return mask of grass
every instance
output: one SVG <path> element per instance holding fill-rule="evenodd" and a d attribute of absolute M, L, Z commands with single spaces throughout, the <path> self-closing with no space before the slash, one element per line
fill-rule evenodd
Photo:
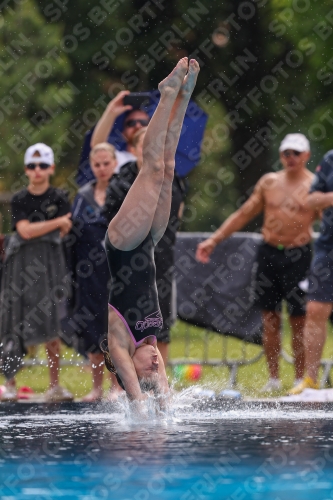
<path fill-rule="evenodd" d="M 188 341 L 187 348 L 189 359 L 195 359 L 202 358 L 205 348 L 205 334 L 208 338 L 206 349 L 208 359 L 251 359 L 257 356 L 263 348 L 246 343 L 231 337 L 227 338 L 186 324 L 178 320 L 172 330 L 170 349 L 170 359 L 184 358 L 187 337 Z M 237 389 L 241 391 L 244 396 L 255 397 L 261 397 L 260 388 L 266 383 L 268 376 L 267 368 L 264 355 L 256 363 L 238 368 Z M 197 382 L 191 382 L 176 379 L 172 367 L 167 368 L 169 378 L 177 390 L 188 387 L 194 383 L 218 391 L 228 387 L 229 379 L 229 371 L 227 367 L 211 366 L 203 366 L 201 379 Z M 77 397 L 81 397 L 89 392 L 92 386 L 91 374 L 88 367 L 76 366 L 62 366 L 61 371 L 61 384 L 71 391 Z M 47 390 L 49 381 L 48 368 L 40 366 L 24 367 L 17 375 L 17 386 L 29 386 L 37 393 L 41 393 Z M 281 380 L 284 388 L 277 395 L 283 394 L 292 386 L 294 377 L 292 364 L 281 358 L 280 365 Z M 284 351 L 291 355 L 290 343 L 290 332 L 288 322 L 284 320 L 284 333 L 282 337 L 282 343 Z M 332 328 L 330 327 L 327 341 L 324 350 L 323 358 L 330 359 L 333 355 L 333 347 Z M 62 346 L 62 358 L 82 363 L 82 358 L 69 348 Z M 42 345 L 38 349 L 38 357 L 45 359 L 45 350 Z M 106 391 L 110 384 L 106 375 L 104 385 Z M 4 377 L 0 376 L 0 385 L 5 382 Z"/>

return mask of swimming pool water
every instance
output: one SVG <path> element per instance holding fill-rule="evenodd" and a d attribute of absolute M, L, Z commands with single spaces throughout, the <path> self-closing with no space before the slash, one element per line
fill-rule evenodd
<path fill-rule="evenodd" d="M 0 500 L 36 499 L 40 500 L 71 499 L 162 500 L 166 499 L 195 500 L 215 499 L 242 500 L 246 499 L 299 500 L 333 500 L 333 406 L 329 404 L 310 407 L 295 405 L 269 406 L 248 405 L 243 403 L 235 406 L 207 408 L 187 405 L 177 407 L 172 416 L 137 422 L 109 405 L 70 404 L 60 405 L 0 404 Z"/>

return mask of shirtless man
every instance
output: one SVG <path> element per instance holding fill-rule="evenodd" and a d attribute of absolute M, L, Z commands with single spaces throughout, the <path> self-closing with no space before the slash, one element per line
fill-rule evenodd
<path fill-rule="evenodd" d="M 106 237 L 106 249 L 112 280 L 109 304 L 109 326 L 108 341 L 109 355 L 105 353 L 106 365 L 111 371 L 115 371 L 129 398 L 133 400 L 141 400 L 147 398 L 143 391 L 152 390 L 156 393 L 167 393 L 169 389 L 163 360 L 157 347 L 156 334 L 163 323 L 158 301 L 154 259 L 154 247 L 163 235 L 169 219 L 175 162 L 175 154 L 187 106 L 195 84 L 200 67 L 196 61 L 182 58 L 168 77 L 160 83 L 159 88 L 161 96 L 158 106 L 147 128 L 142 145 L 142 166 L 123 203 L 109 225 Z M 124 281 L 122 272 L 129 270 Z"/>
<path fill-rule="evenodd" d="M 297 133 L 287 135 L 281 143 L 279 150 L 283 171 L 265 174 L 258 182 L 250 198 L 215 231 L 212 236 L 198 245 L 196 256 L 200 262 L 206 263 L 217 244 L 245 226 L 253 218 L 263 212 L 264 220 L 262 230 L 263 242 L 259 249 L 257 259 L 257 281 L 269 280 L 269 287 L 263 291 L 263 285 L 256 290 L 262 312 L 264 349 L 268 365 L 270 378 L 263 391 L 267 392 L 280 389 L 279 368 L 281 313 L 281 303 L 283 298 L 287 301 L 289 317 L 292 333 L 292 344 L 295 360 L 295 386 L 302 380 L 304 373 L 304 357 L 303 330 L 305 318 L 304 292 L 297 286 L 306 277 L 311 261 L 311 226 L 316 217 L 316 211 L 306 206 L 307 195 L 314 176 L 307 170 L 306 165 L 310 157 L 310 144 L 305 136 Z"/>

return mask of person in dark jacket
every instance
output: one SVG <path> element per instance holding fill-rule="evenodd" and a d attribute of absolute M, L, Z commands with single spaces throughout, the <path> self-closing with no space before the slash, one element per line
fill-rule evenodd
<path fill-rule="evenodd" d="M 102 212 L 102 208 L 105 202 L 106 190 L 117 164 L 114 147 L 107 143 L 99 143 L 91 150 L 90 157 L 91 166 L 95 179 L 81 188 L 75 198 L 72 210 L 74 224 L 77 228 L 75 242 L 72 249 L 72 265 L 76 282 L 74 310 L 68 324 L 75 325 L 77 332 L 84 339 L 84 350 L 91 362 L 93 381 L 93 390 L 83 398 L 83 402 L 92 402 L 100 400 L 103 394 L 103 386 L 104 358 L 100 348 L 100 344 L 107 334 L 108 312 L 108 287 L 110 276 L 104 248 L 104 238 L 108 223 Z M 111 398 L 116 397 L 121 390 L 114 375 L 111 374 L 112 381 Z M 83 323 L 75 321 L 76 314 L 84 314 L 86 319 Z"/>

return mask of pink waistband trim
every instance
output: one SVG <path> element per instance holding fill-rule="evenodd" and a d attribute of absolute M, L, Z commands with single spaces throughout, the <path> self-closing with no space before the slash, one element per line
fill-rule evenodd
<path fill-rule="evenodd" d="M 135 346 L 136 347 L 140 346 L 147 337 L 154 337 L 156 340 L 156 336 L 152 335 L 148 336 L 141 340 L 142 341 L 137 342 L 126 320 L 116 308 L 110 304 L 108 304 L 115 312 L 120 319 L 121 319 L 125 326 Z"/>

